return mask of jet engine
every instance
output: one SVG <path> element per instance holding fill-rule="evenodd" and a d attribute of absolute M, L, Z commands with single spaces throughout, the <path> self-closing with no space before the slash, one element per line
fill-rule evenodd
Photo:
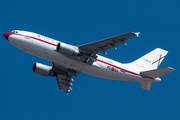
<path fill-rule="evenodd" d="M 79 49 L 78 47 L 63 43 L 58 43 L 56 50 L 60 53 L 68 55 L 73 55 L 78 56 L 80 54 Z"/>
<path fill-rule="evenodd" d="M 33 72 L 38 74 L 41 75 L 48 77 L 46 76 L 54 76 L 55 75 L 54 71 L 53 71 L 51 66 L 49 66 L 39 63 L 35 63 L 33 66 Z"/>

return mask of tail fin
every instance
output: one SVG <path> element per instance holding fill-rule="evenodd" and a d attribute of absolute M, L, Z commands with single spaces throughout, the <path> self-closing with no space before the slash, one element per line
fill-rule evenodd
<path fill-rule="evenodd" d="M 175 70 L 175 69 L 168 67 L 164 68 L 162 68 L 154 70 L 144 71 L 145 72 L 140 72 L 140 75 L 144 78 L 156 78 L 162 76 Z M 143 81 L 139 81 L 139 83 L 142 89 L 148 90 L 149 92 L 151 85 L 152 81 L 144 80 Z"/>
<path fill-rule="evenodd" d="M 150 70 L 157 69 L 160 64 L 168 52 L 168 51 L 158 48 L 156 48 L 156 49 L 145 55 L 133 62 L 128 64 L 129 65 L 135 67 L 135 68 L 140 70 L 141 71 L 146 71 Z"/>
<path fill-rule="evenodd" d="M 147 81 L 143 80 L 145 81 L 139 81 L 139 83 L 142 89 L 144 89 L 150 91 L 152 81 Z"/>
<path fill-rule="evenodd" d="M 175 69 L 169 67 L 157 69 L 158 67 L 165 57 L 167 55 L 168 51 L 158 48 L 156 48 L 156 49 L 152 51 L 138 59 L 131 63 L 127 64 L 130 67 L 132 67 L 140 71 L 140 75 L 144 78 L 156 78 L 157 82 L 158 81 L 162 80 L 159 78 L 157 78 L 166 74 L 175 70 Z M 139 83 L 142 89 L 148 90 L 148 91 L 150 90 L 152 81 L 150 80 L 140 80 Z"/>

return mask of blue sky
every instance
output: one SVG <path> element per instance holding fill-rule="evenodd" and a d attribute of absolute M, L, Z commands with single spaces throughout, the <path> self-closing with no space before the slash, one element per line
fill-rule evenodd
<path fill-rule="evenodd" d="M 21 0 L 0 1 L 0 17 L 1 49 L 0 53 L 1 57 L 0 104 L 0 120 L 7 120 L 13 119 L 24 120 L 40 119 L 47 120 L 51 119 L 55 120 L 86 119 L 84 120 L 101 119 L 135 119 L 144 120 L 161 119 L 165 120 L 174 119 L 180 119 L 180 91 L 179 87 L 180 81 L 179 67 L 180 51 L 179 43 L 180 37 L 179 32 L 180 22 L 180 1 L 176 0 L 152 0 L 148 1 L 140 0 L 125 0 L 121 1 L 117 0 L 80 0 L 76 1 L 70 0 L 33 0 L 29 1 Z M 73 91 L 68 95 L 64 92 L 58 89 L 55 78 L 51 77 L 43 77 L 32 72 L 32 67 L 35 62 L 39 62 L 44 64 L 51 65 L 50 62 L 24 52 L 18 49 L 5 40 L 3 34 L 15 29 L 31 31 L 74 45 L 79 45 L 128 32 L 141 32 L 140 37 L 136 37 L 132 38 L 127 41 L 128 46 L 121 45 L 117 46 L 118 50 L 111 49 L 107 51 L 108 54 L 103 56 L 125 63 L 131 62 L 145 54 L 156 48 L 161 48 L 170 51 L 160 66 L 165 67 L 170 66 L 176 69 L 176 71 L 161 77 L 162 81 L 158 83 L 152 83 L 151 91 L 146 91 L 140 88 L 139 83 L 135 82 L 114 81 L 91 76 L 84 73 L 80 74 L 78 78 L 74 78 L 74 82 Z"/>

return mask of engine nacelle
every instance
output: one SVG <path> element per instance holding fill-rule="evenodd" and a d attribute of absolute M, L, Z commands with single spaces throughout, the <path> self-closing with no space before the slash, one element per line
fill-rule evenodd
<path fill-rule="evenodd" d="M 80 54 L 79 49 L 78 47 L 63 43 L 58 43 L 56 50 L 60 53 L 68 55 L 73 55 L 78 56 Z"/>
<path fill-rule="evenodd" d="M 53 71 L 51 66 L 49 66 L 39 63 L 35 63 L 33 66 L 33 72 L 39 74 L 39 75 L 48 76 L 54 76 L 54 71 Z"/>

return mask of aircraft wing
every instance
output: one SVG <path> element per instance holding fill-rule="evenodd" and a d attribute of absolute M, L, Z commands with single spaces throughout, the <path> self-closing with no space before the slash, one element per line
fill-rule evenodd
<path fill-rule="evenodd" d="M 66 93 L 70 93 L 68 92 L 73 89 L 71 88 L 72 84 L 71 82 L 75 80 L 72 79 L 72 75 L 73 76 L 77 77 L 77 74 L 82 73 L 80 72 L 79 71 L 68 68 L 66 68 L 56 63 L 53 63 L 52 61 L 53 69 L 53 70 L 56 74 L 56 78 L 58 85 L 59 89 L 60 89 L 66 92 Z"/>
<path fill-rule="evenodd" d="M 126 41 L 130 38 L 136 35 L 137 36 L 139 36 L 140 32 L 135 33 L 131 32 L 127 33 L 113 37 L 98 41 L 82 45 L 78 46 L 78 47 L 89 51 L 93 54 L 98 54 L 96 53 L 101 52 L 105 54 L 107 53 L 104 51 L 110 48 L 112 48 L 116 49 L 115 46 L 122 43 L 122 44 L 126 45 L 125 41 Z"/>

